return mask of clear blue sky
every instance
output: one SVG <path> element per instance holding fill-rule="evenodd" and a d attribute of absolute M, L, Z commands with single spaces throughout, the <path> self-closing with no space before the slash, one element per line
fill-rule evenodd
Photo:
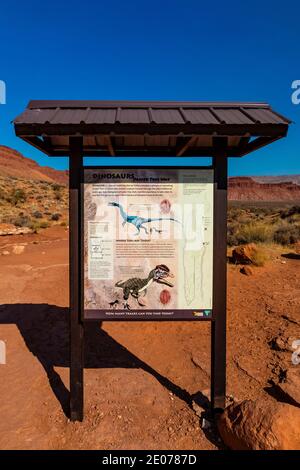
<path fill-rule="evenodd" d="M 231 160 L 230 175 L 286 174 L 299 173 L 300 129 L 300 105 L 296 106 L 291 103 L 291 82 L 300 78 L 300 25 L 300 1 L 215 1 L 205 2 L 190 0 L 112 1 L 46 1 L 28 0 L 27 2 L 15 1 L 6 2 L 1 7 L 0 48 L 0 79 L 7 83 L 7 105 L 0 105 L 0 143 L 18 149 L 41 164 L 62 168 L 67 168 L 67 159 L 50 159 L 15 137 L 10 121 L 21 112 L 30 99 L 114 99 L 137 100 L 214 100 L 267 101 L 278 111 L 294 120 L 288 137 L 241 159 Z"/>

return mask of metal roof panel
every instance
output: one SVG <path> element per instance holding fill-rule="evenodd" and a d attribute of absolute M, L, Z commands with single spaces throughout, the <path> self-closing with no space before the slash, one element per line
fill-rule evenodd
<path fill-rule="evenodd" d="M 179 110 L 180 109 L 175 109 L 169 108 L 171 109 L 152 109 L 152 113 L 154 122 L 157 124 L 184 124 L 185 122 Z"/>
<path fill-rule="evenodd" d="M 42 109 L 27 109 L 21 114 L 16 118 L 14 122 L 17 124 L 19 123 L 34 124 L 34 123 L 38 124 L 42 124 L 46 122 L 46 118 L 50 117 L 54 115 L 56 111 L 56 108 L 50 110 Z"/>
<path fill-rule="evenodd" d="M 120 110 L 118 114 L 118 118 L 117 120 L 121 123 L 131 124 L 142 123 L 149 123 L 150 121 L 148 111 L 147 109 L 143 109 L 139 108 L 135 109 L 129 108 L 119 108 Z"/>
<path fill-rule="evenodd" d="M 197 108 L 199 109 L 182 108 L 183 114 L 186 119 L 193 124 L 218 124 L 219 121 L 217 120 L 209 109 L 205 109 Z"/>
<path fill-rule="evenodd" d="M 85 118 L 85 123 L 88 124 L 112 124 L 115 122 L 116 118 L 117 109 L 106 108 L 96 109 L 90 109 L 89 107 L 89 111 L 87 114 Z"/>
<path fill-rule="evenodd" d="M 47 121 L 51 124 L 78 124 L 82 122 L 84 122 L 85 117 L 87 113 L 87 109 L 82 110 L 80 109 L 68 109 L 60 108 L 53 116 L 45 120 L 46 123 Z M 49 117 L 50 115 L 51 110 L 47 110 L 48 114 Z"/>
<path fill-rule="evenodd" d="M 271 110 L 269 109 L 249 108 L 248 110 L 247 108 L 247 113 L 253 118 L 254 122 L 267 123 L 281 124 L 281 123 L 285 122 L 283 118 L 275 113 Z"/>
<path fill-rule="evenodd" d="M 252 120 L 245 114 L 239 109 L 232 109 L 214 108 L 213 110 L 216 116 L 219 118 L 221 123 L 232 124 L 252 124 L 255 122 Z"/>

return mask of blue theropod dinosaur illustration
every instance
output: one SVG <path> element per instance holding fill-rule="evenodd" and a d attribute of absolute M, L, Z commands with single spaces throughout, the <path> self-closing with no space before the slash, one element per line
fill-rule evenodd
<path fill-rule="evenodd" d="M 135 215 L 128 215 L 121 204 L 116 202 L 109 202 L 108 205 L 113 206 L 119 208 L 120 214 L 123 219 L 122 227 L 129 223 L 135 226 L 138 232 L 134 235 L 139 235 L 141 229 L 143 229 L 147 235 L 153 231 L 153 230 L 159 233 L 163 231 L 158 229 L 150 227 L 148 231 L 144 224 L 147 224 L 153 222 L 165 220 L 169 220 L 174 222 L 181 223 L 174 218 L 170 217 L 147 218 L 145 218 Z"/>

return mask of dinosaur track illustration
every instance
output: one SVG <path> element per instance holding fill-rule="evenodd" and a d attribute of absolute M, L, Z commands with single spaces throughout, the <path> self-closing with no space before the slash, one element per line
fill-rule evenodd
<path fill-rule="evenodd" d="M 168 218 L 163 217 L 155 218 L 145 218 L 135 215 L 128 215 L 124 209 L 122 205 L 116 202 L 109 202 L 108 205 L 111 206 L 118 207 L 120 212 L 121 217 L 123 218 L 123 222 L 122 224 L 123 228 L 127 223 L 129 223 L 135 226 L 138 232 L 134 235 L 139 235 L 141 229 L 143 229 L 147 235 L 150 232 L 150 233 L 154 230 L 159 233 L 163 232 L 162 231 L 155 228 L 150 228 L 148 232 L 147 228 L 143 225 L 145 224 L 157 221 L 168 220 L 175 222 L 180 223 L 179 221 L 175 219 L 170 217 Z"/>
<path fill-rule="evenodd" d="M 174 285 L 165 278 L 173 278 L 174 276 L 166 265 L 162 264 L 161 265 L 157 265 L 154 269 L 150 271 L 147 278 L 131 278 L 127 280 L 123 281 L 119 281 L 114 285 L 123 289 L 124 309 L 130 309 L 128 301 L 130 295 L 135 298 L 140 306 L 146 306 L 140 300 L 140 295 L 146 295 L 146 291 L 149 286 L 154 282 L 161 284 L 164 284 L 170 287 Z M 117 300 L 110 302 L 110 306 L 113 307 L 120 302 Z"/>

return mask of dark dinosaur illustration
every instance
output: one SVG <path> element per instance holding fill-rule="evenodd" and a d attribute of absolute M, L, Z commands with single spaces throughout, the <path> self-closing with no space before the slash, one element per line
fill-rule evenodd
<path fill-rule="evenodd" d="M 135 215 L 128 215 L 124 209 L 122 205 L 116 202 L 109 202 L 108 205 L 111 206 L 118 207 L 122 218 L 123 218 L 123 221 L 122 226 L 124 227 L 126 223 L 130 223 L 134 225 L 137 229 L 137 233 L 135 235 L 139 235 L 141 229 L 145 230 L 146 234 L 150 233 L 154 230 L 159 233 L 163 232 L 162 231 L 155 228 L 150 228 L 148 232 L 147 228 L 144 225 L 144 224 L 153 222 L 157 221 L 168 220 L 175 222 L 180 223 L 179 221 L 171 217 L 167 218 L 163 217 L 155 218 L 145 218 Z"/>
<path fill-rule="evenodd" d="M 157 266 L 149 272 L 148 278 L 131 278 L 127 280 L 122 280 L 117 282 L 115 286 L 123 289 L 124 309 L 130 309 L 128 301 L 130 295 L 135 298 L 140 306 L 146 306 L 140 300 L 140 296 L 143 295 L 144 296 L 148 287 L 154 282 L 167 285 L 167 286 L 171 287 L 175 286 L 165 278 L 173 278 L 174 276 L 166 265 L 162 264 Z M 111 307 L 115 307 L 119 302 L 117 299 L 109 304 Z"/>

